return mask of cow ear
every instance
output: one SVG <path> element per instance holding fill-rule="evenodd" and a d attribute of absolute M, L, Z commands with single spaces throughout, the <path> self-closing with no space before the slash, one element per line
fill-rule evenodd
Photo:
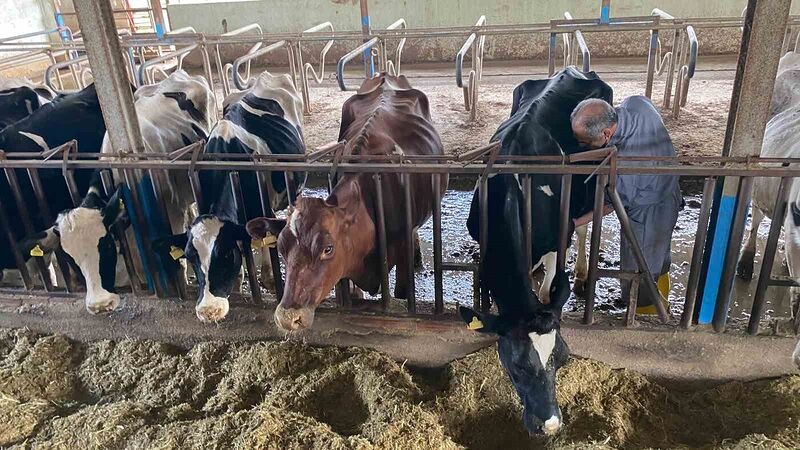
<path fill-rule="evenodd" d="M 499 317 L 491 314 L 481 314 L 467 307 L 459 306 L 459 314 L 464 322 L 467 324 L 467 328 L 471 330 L 483 333 L 489 333 L 502 334 L 508 331 L 502 326 L 502 322 Z"/>
<path fill-rule="evenodd" d="M 130 222 L 126 206 L 123 200 L 122 186 L 119 186 L 109 200 L 103 210 L 103 223 L 108 228 L 113 225 L 118 223 L 122 224 L 123 229 L 127 228 L 130 224 Z"/>
<path fill-rule="evenodd" d="M 247 231 L 250 237 L 255 240 L 264 239 L 269 234 L 277 237 L 286 225 L 287 221 L 283 219 L 259 217 L 248 222 L 246 226 Z"/>
<path fill-rule="evenodd" d="M 153 251 L 162 257 L 169 255 L 173 260 L 177 260 L 185 256 L 184 251 L 188 241 L 188 236 L 184 233 L 155 239 L 151 245 Z"/>
<path fill-rule="evenodd" d="M 60 238 L 54 226 L 48 229 L 25 238 L 17 244 L 17 248 L 25 259 L 34 256 L 42 257 L 42 256 L 55 250 L 60 247 Z"/>

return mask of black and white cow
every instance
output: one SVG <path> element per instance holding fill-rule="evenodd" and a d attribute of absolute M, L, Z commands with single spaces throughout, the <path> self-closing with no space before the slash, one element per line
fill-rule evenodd
<path fill-rule="evenodd" d="M 53 92 L 45 87 L 36 86 L 28 80 L 16 78 L 10 79 L 0 78 L 0 130 L 30 115 L 42 105 L 50 102 L 54 96 Z"/>
<path fill-rule="evenodd" d="M 601 98 L 611 103 L 613 94 L 612 89 L 592 72 L 585 74 L 569 66 L 549 79 L 527 80 L 515 88 L 510 117 L 500 125 L 490 141 L 501 141 L 500 155 L 543 156 L 559 156 L 583 151 L 571 131 L 570 114 L 579 102 L 588 98 Z M 548 174 L 534 174 L 532 178 L 532 259 L 535 268 L 543 264 L 545 271 L 545 278 L 539 291 L 539 297 L 543 302 L 548 303 L 550 285 L 554 276 L 558 241 L 561 176 Z M 595 183 L 584 183 L 586 176 L 574 175 L 572 181 L 570 208 L 570 218 L 576 218 L 592 210 Z M 477 225 L 479 219 L 477 194 L 473 199 L 469 220 Z M 489 184 L 501 182 L 498 175 L 490 179 Z M 520 189 L 518 182 L 508 188 Z M 579 266 L 582 259 L 579 251 Z M 583 267 L 578 267 L 579 274 Z"/>
<path fill-rule="evenodd" d="M 0 149 L 8 153 L 23 152 L 39 152 L 57 147 L 73 139 L 78 141 L 78 152 L 99 152 L 105 132 L 105 126 L 94 86 L 93 84 L 78 92 L 59 97 L 35 110 L 32 114 L 0 131 Z M 46 197 L 50 213 L 55 213 L 73 206 L 70 195 L 60 169 L 43 169 L 38 171 Z M 16 172 L 24 201 L 36 229 L 44 229 L 50 226 L 39 209 L 29 178 L 25 170 L 19 168 Z M 19 237 L 24 227 L 21 217 L 6 177 L 0 177 L 0 200 L 10 221 L 12 232 Z M 78 169 L 74 174 L 78 190 L 81 195 L 87 192 L 92 176 L 92 170 Z M 51 242 L 46 233 L 41 233 L 36 236 L 22 240 L 20 246 L 23 256 L 28 256 L 38 240 Z M 0 270 L 16 268 L 12 252 L 4 251 L 0 253 Z"/>
<path fill-rule="evenodd" d="M 110 230 L 113 223 L 122 223 L 124 230 L 130 223 L 125 210 L 120 211 L 121 193 L 120 188 L 108 199 L 101 194 L 99 178 L 95 177 L 92 187 L 80 207 L 62 211 L 53 227 L 46 232 L 39 246 L 49 249 L 59 245 L 75 262 L 86 280 L 87 290 L 85 302 L 87 310 L 92 313 L 111 311 L 118 307 L 120 299 L 114 287 L 126 284 L 128 280 L 118 275 L 124 273 L 117 265 L 117 245 Z M 207 137 L 215 112 L 212 92 L 204 78 L 190 76 L 183 71 L 177 71 L 156 85 L 143 86 L 135 92 L 135 105 L 146 152 L 166 154 Z M 170 224 L 173 229 L 187 229 L 193 197 L 186 173 L 170 171 L 153 181 L 166 201 Z M 141 259 L 135 246 L 131 245 L 132 258 L 141 274 Z M 113 154 L 107 136 L 103 143 L 102 153 Z M 134 242 L 132 232 L 128 229 L 128 242 Z"/>
<path fill-rule="evenodd" d="M 200 214 L 187 233 L 165 238 L 155 245 L 156 252 L 167 253 L 173 246 L 181 249 L 197 276 L 198 284 L 197 317 L 204 322 L 217 322 L 225 317 L 229 310 L 228 296 L 241 284 L 242 253 L 240 247 L 252 244 L 244 223 L 240 223 L 239 207 L 236 203 L 229 179 L 229 171 L 199 171 L 204 204 L 198 206 Z M 206 155 L 247 154 L 304 154 L 305 148 L 302 133 L 302 100 L 288 75 L 273 75 L 264 71 L 249 90 L 233 94 L 225 100 L 224 118 L 214 127 L 206 146 Z M 241 171 L 240 176 L 246 220 L 262 216 L 257 177 L 253 171 Z M 267 182 L 271 206 L 275 211 L 286 206 L 287 186 L 282 172 L 271 172 Z M 301 187 L 305 180 L 305 174 L 294 173 L 295 186 Z"/>
<path fill-rule="evenodd" d="M 532 175 L 532 260 L 545 265 L 546 275 L 538 296 L 532 293 L 523 244 L 522 215 L 524 210 L 522 189 L 517 176 L 499 174 L 488 179 L 488 242 L 480 276 L 481 288 L 487 290 L 498 308 L 499 316 L 481 315 L 466 308 L 459 309 L 462 317 L 472 328 L 482 332 L 496 332 L 500 337 L 498 351 L 501 360 L 525 407 L 524 424 L 531 433 L 555 434 L 561 426 L 561 414 L 555 398 L 555 375 L 558 368 L 566 362 L 569 351 L 559 333 L 561 310 L 569 295 L 569 282 L 566 273 L 557 273 L 555 265 L 558 238 L 561 182 L 558 175 Z M 501 142 L 500 155 L 563 155 L 581 151 L 571 129 L 570 114 L 579 102 L 588 98 L 612 99 L 612 90 L 593 73 L 583 74 L 572 68 L 567 68 L 549 79 L 525 81 L 514 90 L 511 116 L 500 125 L 492 140 Z M 582 177 L 573 176 L 570 217 L 578 217 L 591 209 L 593 197 L 592 183 L 584 184 Z M 471 236 L 478 241 L 480 234 L 480 212 L 479 195 L 475 192 L 467 225 Z"/>

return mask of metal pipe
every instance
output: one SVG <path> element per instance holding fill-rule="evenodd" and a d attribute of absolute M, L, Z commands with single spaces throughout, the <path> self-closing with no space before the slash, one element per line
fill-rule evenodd
<path fill-rule="evenodd" d="M 572 33 L 577 44 L 577 45 L 581 52 L 582 62 L 582 71 L 586 73 L 590 72 L 591 57 L 590 52 L 581 32 L 579 29 L 575 29 Z M 569 12 L 564 12 L 565 19 L 570 20 L 574 20 Z M 577 54 L 574 54 L 573 58 L 577 59 Z"/>
<path fill-rule="evenodd" d="M 406 251 L 406 270 L 408 271 L 407 288 L 407 309 L 410 314 L 416 314 L 416 301 L 415 268 L 414 264 L 415 254 L 415 247 L 413 217 L 413 211 L 411 187 L 411 174 L 402 174 L 401 178 L 403 185 L 404 195 L 405 211 Z M 396 282 L 398 284 L 402 283 L 398 276 Z M 398 265 L 398 275 L 400 272 Z"/>
<path fill-rule="evenodd" d="M 434 314 L 438 315 L 444 313 L 443 288 L 443 275 L 442 270 L 443 266 L 442 243 L 442 221 L 441 200 L 442 196 L 441 189 L 441 174 L 435 174 L 431 176 L 432 185 L 432 189 L 434 201 L 433 206 L 434 257 L 434 288 L 435 292 L 434 307 Z"/>
<path fill-rule="evenodd" d="M 703 259 L 703 250 L 706 244 L 711 208 L 713 200 L 713 193 L 716 186 L 716 178 L 709 177 L 705 179 L 702 197 L 702 202 L 698 220 L 690 266 L 689 275 L 686 287 L 686 295 L 684 303 L 684 309 L 681 320 L 681 328 L 688 329 L 691 325 L 697 298 L 701 267 Z"/>
<path fill-rule="evenodd" d="M 368 50 L 381 42 L 381 37 L 373 37 L 340 58 L 337 64 L 336 74 L 339 86 L 341 91 L 354 90 L 355 88 L 346 85 L 344 78 L 344 68 L 347 63 L 363 52 Z M 400 59 L 403 48 L 407 38 L 405 37 L 406 21 L 401 18 L 390 25 L 383 31 L 392 30 L 403 30 L 396 52 L 396 62 L 392 66 L 395 75 L 400 73 Z"/>
<path fill-rule="evenodd" d="M 302 50 L 302 45 L 300 41 L 297 42 L 297 56 L 300 72 L 302 93 L 304 101 L 304 107 L 307 114 L 311 114 L 310 98 L 310 94 L 308 82 L 308 76 L 311 75 L 316 84 L 320 84 L 324 81 L 325 69 L 325 62 L 326 56 L 335 41 L 331 38 L 323 47 L 320 53 L 319 61 L 320 69 L 318 74 L 311 63 L 303 63 Z M 330 22 L 324 22 L 303 31 L 301 34 L 304 35 L 311 33 L 316 33 L 327 28 L 329 29 L 331 34 L 335 33 L 334 25 Z"/>
<path fill-rule="evenodd" d="M 753 303 L 747 329 L 749 334 L 754 335 L 758 332 L 759 324 L 765 309 L 765 293 L 770 284 L 772 277 L 772 270 L 776 254 L 781 231 L 787 206 L 787 198 L 794 179 L 786 177 L 781 179 L 778 190 L 772 216 L 768 238 L 764 251 L 756 289 L 753 299 Z"/>
<path fill-rule="evenodd" d="M 486 267 L 486 254 L 488 243 L 488 176 L 482 176 L 479 180 L 479 202 L 480 216 L 479 239 L 480 258 L 479 262 L 480 266 L 480 274 L 485 273 Z M 490 308 L 489 292 L 482 288 L 481 290 L 480 307 L 483 312 L 488 312 Z"/>
<path fill-rule="evenodd" d="M 18 247 L 18 241 L 13 232 L 3 204 L 3 200 L 0 198 L 0 227 L 5 233 L 8 243 L 8 247 L 12 253 L 16 264 L 22 278 L 24 287 L 27 291 L 31 291 L 35 288 L 31 277 L 27 269 L 26 260 L 22 255 Z"/>
<path fill-rule="evenodd" d="M 565 270 L 566 258 L 566 253 L 569 246 L 571 218 L 570 215 L 570 206 L 572 182 L 572 175 L 567 174 L 562 176 L 560 199 L 560 213 L 558 239 L 557 257 L 556 270 L 561 271 Z"/>
<path fill-rule="evenodd" d="M 455 65 L 456 63 L 456 85 L 461 88 L 464 87 L 462 78 L 463 68 L 463 59 L 466 53 L 472 46 L 478 35 L 477 29 L 475 32 L 471 33 L 456 55 Z M 474 25 L 475 28 L 481 27 L 486 24 L 486 16 L 482 15 Z"/>
<path fill-rule="evenodd" d="M 596 187 L 593 208 L 592 231 L 590 241 L 590 249 L 588 267 L 586 298 L 583 323 L 588 325 L 593 323 L 593 315 L 596 292 L 596 285 L 598 278 L 598 271 L 600 242 L 602 227 L 602 223 L 605 187 L 608 183 L 608 175 L 598 175 L 596 182 Z"/>
<path fill-rule="evenodd" d="M 154 80 L 148 80 L 146 73 L 147 69 L 155 65 L 177 57 L 181 60 L 187 55 L 198 48 L 201 44 L 193 44 L 188 46 L 152 59 L 148 60 L 140 65 L 138 71 L 138 81 L 143 85 L 145 84 L 145 80 L 152 82 Z"/>
<path fill-rule="evenodd" d="M 669 314 L 660 300 L 660 294 L 655 284 L 655 282 L 637 239 L 630 224 L 629 218 L 625 210 L 621 199 L 615 189 L 610 188 L 606 190 L 608 196 L 611 201 L 620 223 L 622 231 L 629 244 L 635 259 L 640 269 L 642 281 L 645 285 L 646 290 L 651 297 L 659 317 L 662 322 L 666 323 L 669 318 Z"/>
<path fill-rule="evenodd" d="M 131 250 L 125 231 L 120 223 L 116 223 L 111 231 L 114 235 L 115 241 L 119 243 L 120 251 L 122 254 L 125 267 L 133 294 L 139 296 L 144 294 L 142 291 L 140 281 L 136 272 L 132 257 Z M 110 198 L 114 185 L 109 171 L 105 171 L 101 173 L 101 177 L 103 188 L 106 198 Z"/>
<path fill-rule="evenodd" d="M 715 331 L 720 332 L 724 331 L 728 316 L 730 298 L 736 267 L 736 261 L 742 241 L 746 217 L 749 207 L 753 181 L 752 177 L 742 177 L 740 180 L 737 204 L 729 238 L 716 302 L 714 310 L 713 325 Z"/>
<path fill-rule="evenodd" d="M 241 64 L 250 61 L 287 45 L 289 41 L 281 40 L 259 50 L 245 55 L 234 60 L 232 70 L 233 81 L 238 90 L 243 90 L 248 89 L 253 79 L 248 79 L 247 81 L 243 80 L 239 72 L 239 68 Z"/>
<path fill-rule="evenodd" d="M 532 184 L 532 180 L 530 175 L 523 175 L 522 178 L 523 204 L 523 226 L 524 240 L 523 244 L 524 250 L 524 256 L 526 264 L 526 271 L 529 272 L 532 267 Z"/>
<path fill-rule="evenodd" d="M 262 303 L 263 301 L 257 276 L 251 246 L 242 241 L 241 249 L 245 265 L 252 298 L 255 303 Z M 229 180 L 233 191 L 237 209 L 237 218 L 240 223 L 246 223 L 248 215 L 246 211 L 241 188 L 239 173 L 234 171 L 229 174 Z"/>
<path fill-rule="evenodd" d="M 381 275 L 381 302 L 384 310 L 388 309 L 391 296 L 389 292 L 389 275 L 388 258 L 384 203 L 383 195 L 382 176 L 380 173 L 374 173 L 373 178 L 375 184 L 376 206 L 376 215 L 378 238 L 378 245 Z"/>
<path fill-rule="evenodd" d="M 368 0 L 360 0 L 361 25 L 362 27 L 363 42 L 366 43 L 370 39 L 367 37 L 371 35 L 371 30 L 370 19 L 368 9 Z M 367 47 L 363 51 L 363 58 L 365 79 L 371 78 L 374 74 L 374 63 L 372 60 L 371 55 Z M 342 88 L 343 92 L 346 89 Z"/>
<path fill-rule="evenodd" d="M 84 55 L 84 56 L 50 65 L 45 70 L 43 83 L 50 89 L 57 94 L 65 94 L 77 91 L 81 89 L 73 90 L 61 90 L 52 85 L 52 75 L 53 71 L 56 71 L 61 68 L 68 67 L 73 67 L 73 65 L 82 63 L 88 61 L 88 55 Z M 60 78 L 60 74 L 56 76 Z"/>
<path fill-rule="evenodd" d="M 274 219 L 275 215 L 270 203 L 269 192 L 267 183 L 271 183 L 271 180 L 264 176 L 266 172 L 258 171 L 256 174 L 258 185 L 259 197 L 261 209 L 261 216 Z M 268 252 L 271 268 L 273 281 L 275 286 L 276 296 L 279 299 L 283 297 L 284 288 L 282 276 L 280 269 L 280 262 L 276 246 L 261 249 L 263 258 L 263 252 Z M 262 273 L 261 276 L 265 277 L 266 275 Z"/>

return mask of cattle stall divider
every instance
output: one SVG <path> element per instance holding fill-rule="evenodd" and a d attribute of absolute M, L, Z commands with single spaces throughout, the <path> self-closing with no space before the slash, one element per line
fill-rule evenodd
<path fill-rule="evenodd" d="M 228 155 L 224 157 L 203 155 L 203 143 L 197 143 L 167 155 L 148 153 L 121 153 L 109 160 L 108 155 L 76 152 L 72 142 L 45 153 L 7 153 L 0 163 L 13 193 L 32 188 L 38 203 L 45 203 L 45 193 L 36 188 L 40 170 L 59 170 L 75 206 L 81 203 L 81 194 L 74 182 L 73 171 L 80 169 L 106 169 L 123 174 L 117 181 L 127 193 L 126 206 L 138 228 L 148 227 L 142 214 L 141 196 L 131 186 L 135 172 L 180 171 L 189 177 L 195 201 L 202 202 L 198 173 L 204 170 L 224 170 L 230 172 L 229 180 L 238 204 L 244 205 L 239 177 L 241 172 L 253 172 L 263 175 L 267 172 L 283 171 L 288 181 L 292 172 L 328 172 L 331 188 L 338 173 L 366 173 L 374 177 L 378 192 L 376 217 L 378 237 L 376 245 L 382 260 L 380 309 L 386 310 L 391 300 L 388 283 L 389 268 L 386 262 L 386 238 L 382 178 L 397 175 L 403 180 L 404 198 L 411 197 L 408 181 L 411 174 L 430 174 L 436 196 L 441 176 L 460 174 L 477 176 L 482 225 L 488 224 L 487 189 L 489 177 L 498 174 L 513 174 L 519 176 L 526 215 L 531 211 L 531 175 L 554 174 L 567 181 L 571 175 L 590 175 L 596 178 L 595 206 L 602 205 L 604 196 L 608 196 L 622 225 L 623 237 L 631 243 L 639 266 L 637 271 L 610 270 L 598 267 L 602 211 L 595 207 L 590 245 L 588 290 L 584 310 L 584 322 L 592 324 L 596 279 L 607 277 L 640 280 L 634 288 L 658 295 L 653 278 L 646 269 L 614 184 L 617 175 L 644 174 L 706 177 L 685 298 L 685 308 L 679 324 L 683 328 L 691 326 L 707 225 L 716 178 L 724 176 L 744 177 L 743 191 L 753 176 L 780 177 L 782 189 L 776 204 L 776 212 L 786 211 L 785 198 L 789 181 L 800 174 L 800 169 L 786 164 L 800 163 L 800 159 L 721 157 L 620 157 L 612 148 L 564 157 L 500 156 L 496 142 L 458 156 L 442 155 L 348 155 L 344 141 L 331 143 L 305 155 Z M 489 308 L 489 297 L 477 284 L 489 231 L 487 226 L 482 226 L 479 241 L 481 257 L 477 264 L 442 261 L 442 205 L 436 201 L 433 212 L 434 248 L 434 315 L 444 313 L 444 271 L 455 270 L 473 272 L 473 305 L 485 310 Z M 10 230 L 6 205 L 0 205 L 0 226 L 14 256 L 28 294 L 50 296 L 76 295 L 82 288 L 70 284 L 70 265 L 59 260 L 63 255 L 55 255 L 67 286 L 37 287 L 17 244 L 30 230 Z M 138 273 L 131 258 L 130 245 L 121 239 L 121 253 L 136 295 L 156 294 L 160 298 L 189 295 L 181 286 L 160 285 L 155 265 L 144 264 L 145 273 Z M 750 321 L 750 333 L 756 330 L 765 308 L 766 287 L 794 284 L 782 279 L 772 279 L 769 275 L 782 221 L 776 218 L 771 226 L 755 300 Z M 250 247 L 245 245 L 242 249 L 253 301 L 263 302 Z M 565 265 L 569 235 L 565 233 L 569 200 L 561 203 L 558 265 Z M 419 314 L 420 300 L 411 281 L 407 303 L 409 314 Z M 631 297 L 623 322 L 630 327 L 635 322 L 635 297 Z M 352 304 L 347 298 L 348 283 L 339 283 L 336 295 L 343 307 Z M 523 224 L 524 243 L 533 242 L 531 221 L 527 218 Z M 411 237 L 414 231 L 407 206 L 405 235 Z M 407 250 L 409 269 L 413 275 L 413 238 Z M 281 282 L 279 264 L 273 264 L 273 274 L 278 290 Z M 107 172 L 103 180 L 106 194 L 115 189 Z M 14 199 L 22 215 L 28 214 L 28 209 L 15 194 Z M 0 294 L 20 294 L 18 289 L 1 287 Z M 636 162 L 663 162 L 660 166 L 635 166 Z M 151 291 L 138 280 L 149 278 L 154 280 Z M 299 194 L 288 183 L 291 204 Z M 658 309 L 662 320 L 670 319 L 669 313 L 663 307 Z M 269 204 L 262 201 L 262 215 L 270 216 Z M 729 245 L 738 251 L 737 236 L 735 232 Z M 777 163 L 785 166 L 757 167 L 758 163 Z M 45 277 L 40 263 L 34 263 L 39 276 Z M 727 317 L 727 305 L 723 305 L 717 313 Z M 25 174 L 32 184 L 22 183 L 19 173 Z M 240 222 L 249 215 L 240 207 Z M 146 260 L 154 256 L 147 250 L 142 258 Z M 740 207 L 736 214 L 746 214 L 746 207 Z M 264 198 L 263 185 L 260 181 L 259 194 Z M 51 210 L 44 219 L 53 219 Z M 526 250 L 526 260 L 530 259 L 530 250 Z M 570 184 L 564 181 L 562 191 Z M 685 165 L 699 162 L 705 165 Z"/>
<path fill-rule="evenodd" d="M 397 47 L 395 51 L 395 58 L 394 63 L 388 56 L 388 52 L 386 46 L 386 41 L 389 36 L 375 36 L 349 52 L 340 58 L 337 64 L 336 75 L 339 87 L 341 91 L 351 91 L 358 88 L 347 85 L 344 76 L 344 68 L 347 63 L 364 52 L 371 49 L 377 57 L 378 61 L 378 72 L 386 72 L 392 75 L 399 75 L 402 52 L 407 38 L 406 36 L 407 24 L 404 18 L 400 18 L 388 26 L 384 31 L 399 31 L 398 35 L 399 39 Z"/>
<path fill-rule="evenodd" d="M 486 24 L 486 16 L 482 15 L 475 24 L 475 32 L 471 33 L 461 48 L 456 55 L 455 64 L 456 64 L 455 73 L 457 87 L 462 88 L 464 92 L 464 101 L 465 109 L 470 112 L 470 120 L 475 121 L 477 117 L 478 94 L 480 81 L 482 77 L 483 67 L 483 62 L 486 36 L 479 32 Z M 463 63 L 464 57 L 471 48 L 471 68 L 469 72 L 467 85 L 463 81 Z"/>

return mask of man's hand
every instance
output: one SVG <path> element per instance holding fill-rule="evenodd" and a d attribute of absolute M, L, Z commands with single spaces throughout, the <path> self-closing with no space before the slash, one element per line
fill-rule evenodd
<path fill-rule="evenodd" d="M 589 212 L 577 218 L 573 219 L 574 225 L 576 227 L 582 226 L 587 224 L 592 221 L 593 211 L 589 211 Z M 604 205 L 602 215 L 604 216 L 609 214 L 614 211 L 612 205 Z"/>

